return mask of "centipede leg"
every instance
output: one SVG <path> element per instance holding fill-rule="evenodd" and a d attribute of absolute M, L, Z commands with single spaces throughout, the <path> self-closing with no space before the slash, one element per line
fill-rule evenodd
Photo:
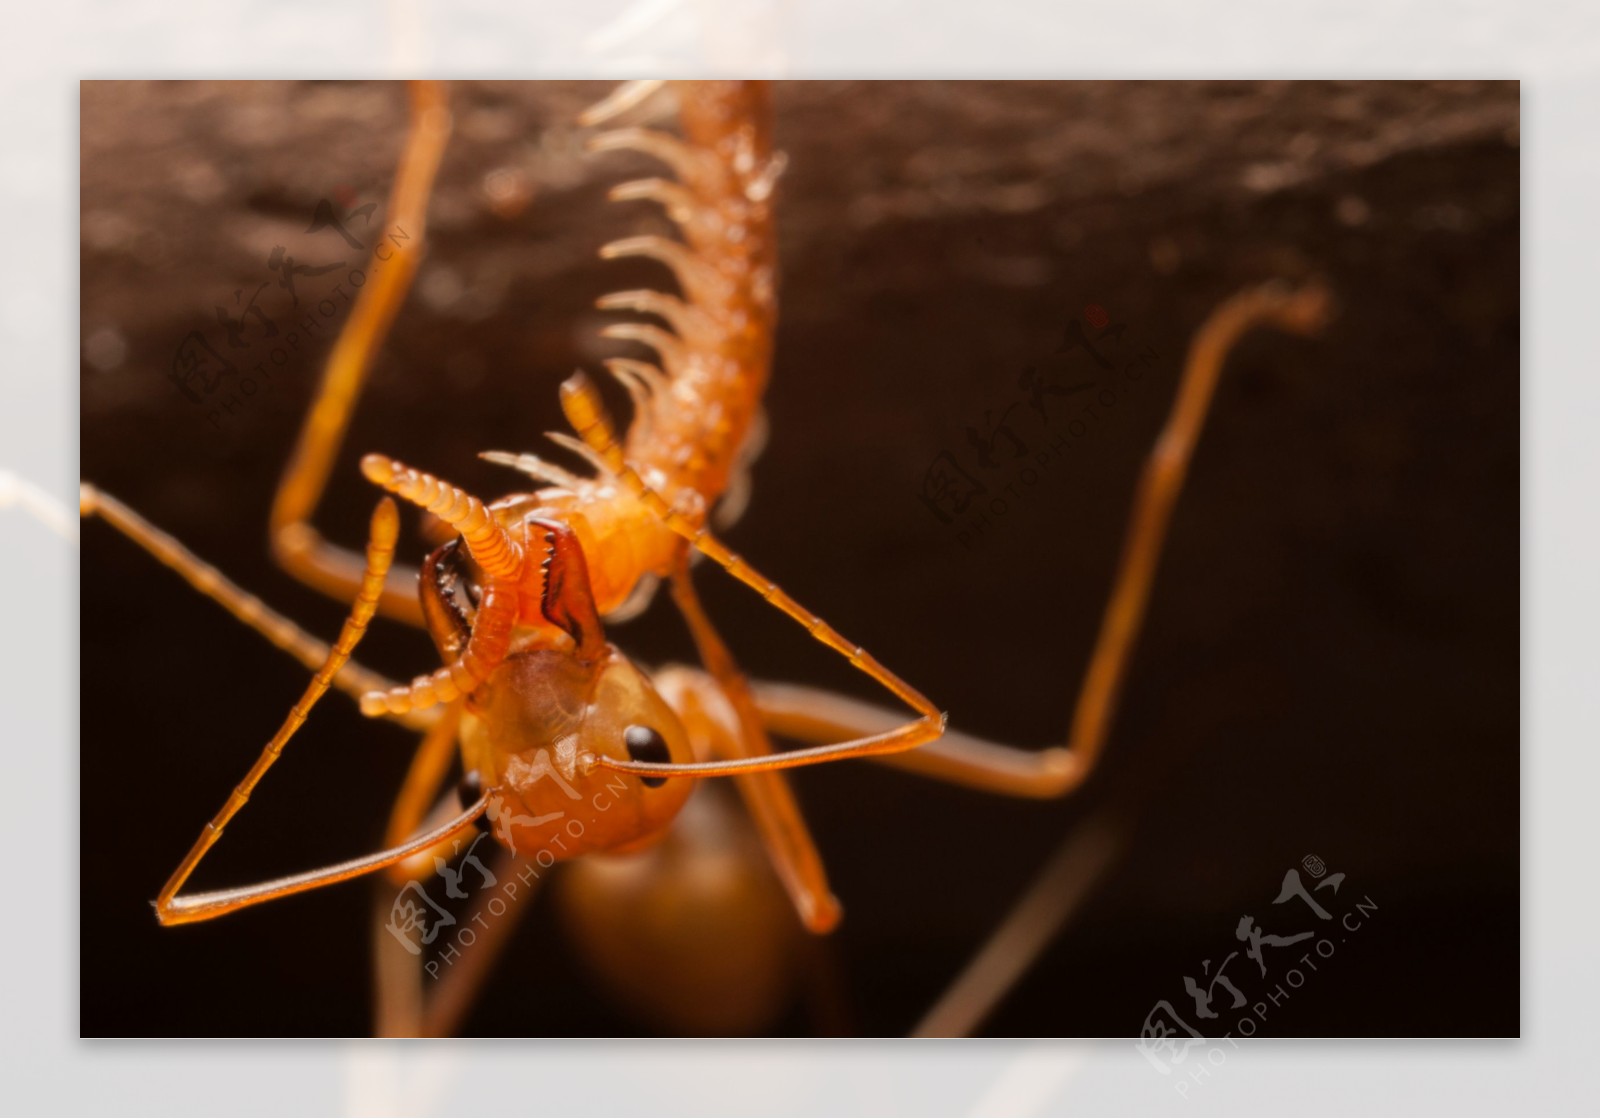
<path fill-rule="evenodd" d="M 346 601 L 361 578 L 360 556 L 326 541 L 311 522 L 324 491 L 375 353 L 385 339 L 407 294 L 424 252 L 427 205 L 451 126 L 446 94 L 441 82 L 417 81 L 410 86 L 410 127 L 385 214 L 386 229 L 396 232 L 384 242 L 392 254 L 373 269 L 331 351 L 316 397 L 279 485 L 270 516 L 269 530 L 274 557 L 289 574 L 314 589 Z M 414 569 L 398 567 L 391 571 L 379 603 L 380 614 L 421 627 L 423 623 Z"/>

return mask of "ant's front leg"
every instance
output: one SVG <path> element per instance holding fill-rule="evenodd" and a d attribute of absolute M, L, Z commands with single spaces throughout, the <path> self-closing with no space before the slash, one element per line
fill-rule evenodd
<path fill-rule="evenodd" d="M 326 541 L 311 522 L 324 491 L 376 350 L 383 343 L 409 290 L 424 251 L 427 204 L 452 124 L 442 82 L 411 82 L 410 127 L 385 214 L 386 230 L 395 231 L 382 242 L 391 254 L 369 270 L 370 280 L 363 286 L 329 356 L 323 377 L 275 496 L 268 526 L 273 555 L 283 569 L 307 586 L 345 602 L 359 585 L 362 568 L 360 555 Z M 387 578 L 379 604 L 380 614 L 420 627 L 424 624 L 416 594 L 417 572 L 410 567 L 395 567 Z"/>
<path fill-rule="evenodd" d="M 328 658 L 331 647 L 264 603 L 261 599 L 238 586 L 212 565 L 198 557 L 183 544 L 113 496 L 88 483 L 80 483 L 80 518 L 98 517 L 183 578 L 196 591 L 215 602 L 236 619 L 314 672 Z M 331 685 L 358 701 L 369 692 L 386 691 L 397 686 L 393 681 L 352 661 L 344 661 Z M 438 716 L 432 711 L 418 710 L 388 717 L 412 729 L 423 730 L 433 725 Z"/>

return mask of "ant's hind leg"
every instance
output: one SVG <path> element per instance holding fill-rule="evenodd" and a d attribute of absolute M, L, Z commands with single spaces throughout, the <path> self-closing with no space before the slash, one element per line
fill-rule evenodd
<path fill-rule="evenodd" d="M 375 891 L 372 929 L 375 966 L 376 1037 L 454 1037 L 474 1004 L 483 985 L 539 890 L 540 877 L 519 873 L 524 865 L 510 853 L 499 849 L 490 867 L 496 883 L 516 884 L 515 890 L 500 887 L 495 894 L 504 904 L 497 910 L 492 910 L 470 946 L 435 975 L 427 970 L 426 960 L 390 931 L 397 899 L 394 886 L 381 886 Z"/>
<path fill-rule="evenodd" d="M 1263 325 L 1300 336 L 1317 333 L 1330 315 L 1331 297 L 1322 286 L 1312 283 L 1297 288 L 1275 283 L 1238 293 L 1212 312 L 1193 337 L 1170 416 L 1148 458 L 1134 500 L 1123 551 L 1087 673 L 1080 690 L 1066 749 L 1080 782 L 1095 765 L 1110 726 L 1120 686 L 1142 621 L 1172 511 L 1182 487 L 1225 359 L 1243 334 Z M 916 1029 L 917 1036 L 966 1035 L 981 1023 L 1060 931 L 1114 859 L 1132 825 L 1130 810 L 1106 808 L 1067 838 L 984 947 Z"/>
<path fill-rule="evenodd" d="M 448 861 L 456 854 L 456 843 L 444 843 L 393 865 L 375 886 L 373 920 L 375 1035 L 382 1037 L 452 1037 L 472 1007 L 479 990 L 535 893 L 541 879 L 520 874 L 518 861 L 508 852 L 498 850 L 491 874 L 503 885 L 496 894 L 504 904 L 478 933 L 470 949 L 429 981 L 423 958 L 391 931 L 398 895 L 412 881 L 430 878 L 436 873 L 435 857 Z M 459 700 L 445 708 L 439 723 L 420 742 L 390 817 L 384 844 L 396 847 L 421 829 L 432 827 L 455 812 L 453 792 L 428 813 L 445 782 L 456 747 L 456 734 L 463 705 Z"/>
<path fill-rule="evenodd" d="M 360 555 L 325 541 L 312 522 L 377 348 L 383 343 L 410 287 L 424 251 L 426 212 L 434 181 L 451 128 L 446 94 L 440 82 L 416 81 L 410 87 L 410 126 L 396 177 L 385 211 L 383 240 L 378 243 L 391 253 L 374 264 L 331 351 L 320 386 L 278 488 L 268 526 L 274 557 L 289 574 L 314 589 L 344 601 L 353 594 L 362 574 Z M 417 571 L 402 567 L 391 571 L 378 606 L 382 615 L 420 627 L 424 624 L 416 594 Z"/>

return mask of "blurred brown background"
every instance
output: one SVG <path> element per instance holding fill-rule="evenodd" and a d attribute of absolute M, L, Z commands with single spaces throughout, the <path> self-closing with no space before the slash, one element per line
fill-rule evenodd
<path fill-rule="evenodd" d="M 1060 739 L 1099 618 L 1137 468 L 1167 407 L 1188 338 L 1213 306 L 1247 282 L 1321 274 L 1342 308 L 1322 341 L 1252 336 L 1232 358 L 1181 505 L 1107 758 L 1093 785 L 1065 803 L 1004 802 L 858 763 L 805 771 L 795 779 L 847 913 L 832 950 L 851 1030 L 894 1035 L 911 1028 L 1074 824 L 1111 797 L 1135 805 L 1140 823 L 1117 866 L 987 1026 L 996 1035 L 1133 1034 L 1159 999 L 1184 1009 L 1183 977 L 1234 950 L 1238 917 L 1269 911 L 1285 870 L 1313 852 L 1381 907 L 1368 926 L 1262 1025 L 1265 1036 L 1515 1034 L 1518 1029 L 1518 87 L 1512 83 L 794 83 L 776 89 L 777 142 L 791 157 L 781 189 L 782 319 L 769 405 L 773 434 L 734 546 L 945 707 L 962 729 L 1031 746 Z M 314 632 L 333 634 L 343 610 L 290 581 L 266 557 L 265 512 L 333 332 L 326 330 L 216 426 L 165 377 L 180 343 L 250 301 L 284 331 L 342 272 L 297 277 L 298 309 L 268 263 L 281 244 L 304 266 L 362 262 L 332 231 L 305 232 L 320 200 L 379 222 L 404 124 L 404 89 L 389 83 L 85 83 L 82 88 L 82 470 Z M 193 928 L 159 931 L 146 903 L 303 687 L 305 674 L 101 524 L 83 541 L 81 1031 L 87 1035 L 356 1035 L 368 1030 L 368 891 L 342 886 Z M 361 453 L 380 449 L 490 495 L 516 482 L 473 457 L 483 449 L 535 450 L 560 422 L 554 388 L 574 368 L 622 350 L 598 339 L 597 295 L 661 278 L 655 268 L 598 262 L 602 242 L 665 225 L 649 205 L 604 203 L 606 187 L 654 167 L 626 156 L 585 157 L 572 119 L 607 87 L 582 83 L 464 83 L 433 207 L 429 259 L 373 375 L 319 521 L 331 538 L 357 543 L 375 496 L 354 468 Z M 248 882 L 373 849 L 406 761 L 408 738 L 332 698 L 321 707 L 199 877 L 201 887 Z M 965 431 L 1020 400 L 1019 377 L 1032 365 L 1062 384 L 1106 374 L 1057 348 L 1068 325 L 1093 303 L 1157 355 L 1145 373 L 975 540 L 938 521 L 918 495 L 941 451 L 998 490 L 1011 475 L 976 464 Z M 653 1028 L 612 1004 L 576 962 L 546 904 L 524 926 L 468 1030 L 488 1034 L 631 1034 Z M 703 574 L 703 594 L 752 673 L 864 690 L 746 591 Z M 688 655 L 666 601 L 613 637 L 648 662 Z M 365 644 L 362 658 L 398 676 L 434 665 L 425 639 L 385 626 Z M 1051 398 L 1048 423 L 1023 403 L 1008 418 L 1030 452 L 1048 447 L 1077 413 L 1076 399 Z M 802 999 L 771 1027 L 790 1034 L 817 1028 Z"/>

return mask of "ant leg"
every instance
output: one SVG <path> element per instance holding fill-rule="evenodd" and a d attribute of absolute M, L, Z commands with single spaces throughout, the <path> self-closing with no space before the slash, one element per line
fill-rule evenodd
<path fill-rule="evenodd" d="M 446 94 L 440 82 L 418 81 L 410 83 L 410 127 L 385 213 L 387 232 L 379 247 L 388 247 L 392 254 L 373 267 L 330 354 L 319 389 L 279 485 L 270 516 L 269 531 L 274 557 L 289 574 L 312 588 L 345 601 L 360 583 L 362 567 L 359 555 L 327 542 L 310 522 L 319 503 L 376 350 L 385 339 L 418 269 L 425 242 L 427 204 L 451 126 Z M 411 568 L 396 568 L 389 576 L 378 606 L 382 615 L 420 627 L 424 624 L 415 589 L 418 574 Z"/>
<path fill-rule="evenodd" d="M 473 828 L 487 809 L 487 794 L 444 824 L 398 847 L 384 850 L 326 867 L 244 887 L 180 896 L 175 893 L 219 836 L 221 829 L 205 831 L 154 904 L 160 924 L 168 926 L 208 920 L 254 905 L 356 878 L 382 869 L 447 842 Z M 229 817 L 237 813 L 225 810 Z"/>
<path fill-rule="evenodd" d="M 872 761 L 979 791 L 1021 798 L 1050 799 L 1066 795 L 1080 784 L 1085 772 L 1064 746 L 1037 750 L 1004 745 L 949 729 L 940 739 L 909 752 L 878 756 Z M 825 742 L 882 732 L 902 722 L 899 713 L 845 695 L 803 685 L 754 681 L 750 689 L 763 724 L 769 732 L 804 742 Z"/>
<path fill-rule="evenodd" d="M 644 482 L 635 468 L 626 462 L 595 388 L 580 371 L 562 385 L 562 404 L 579 435 L 595 452 L 613 476 L 668 527 L 807 630 L 808 635 L 838 653 L 917 712 L 919 717 L 888 731 L 839 743 L 757 757 L 686 764 L 647 763 L 590 755 L 586 763 L 646 776 L 717 776 L 774 770 L 910 750 L 941 736 L 946 718 L 926 697 L 899 678 L 864 649 L 853 644 L 726 547 L 708 531 L 684 516 Z"/>
<path fill-rule="evenodd" d="M 434 986 L 431 998 L 424 991 L 422 960 L 388 932 L 395 899 L 391 888 L 434 873 L 434 856 L 448 860 L 454 852 L 452 846 L 442 843 L 388 868 L 387 886 L 380 882 L 374 897 L 375 1033 L 381 1037 L 452 1037 L 537 888 L 538 878 L 512 893 L 501 891 L 506 906 L 474 943 L 472 952 L 456 962 Z M 455 746 L 455 735 L 462 707 L 458 701 L 447 708 L 439 723 L 420 744 L 390 818 L 384 843 L 395 847 L 417 830 L 444 781 Z M 493 870 L 494 877 L 504 880 L 515 866 L 513 855 L 500 851 Z M 436 818 L 447 814 L 442 804 L 433 813 Z"/>
<path fill-rule="evenodd" d="M 396 864 L 375 884 L 373 934 L 375 1035 L 381 1037 L 415 1037 L 422 1031 L 423 1003 L 421 974 L 417 958 L 388 932 L 394 904 L 393 889 L 432 870 L 431 855 L 445 853 L 437 848 Z M 419 743 L 390 816 L 384 840 L 386 846 L 395 846 L 417 831 L 445 779 L 454 750 L 461 705 L 453 704 L 441 712 L 438 721 Z"/>
<path fill-rule="evenodd" d="M 1078 699 L 1067 748 L 1076 768 L 1075 786 L 1094 768 L 1113 713 L 1119 684 L 1140 625 L 1173 506 L 1180 491 L 1222 367 L 1233 346 L 1249 330 L 1263 325 L 1303 336 L 1318 332 L 1329 317 L 1331 299 L 1325 289 L 1313 282 L 1296 290 L 1277 283 L 1241 292 L 1214 310 L 1193 339 L 1170 416 L 1148 459 L 1135 499 L 1122 557 L 1087 674 Z M 979 954 L 916 1029 L 917 1036 L 946 1036 L 970 1032 L 999 1002 L 1058 933 L 1116 855 L 1129 824 L 1109 807 L 1066 839 Z"/>
<path fill-rule="evenodd" d="M 1110 726 L 1118 694 L 1144 614 L 1167 528 L 1226 356 L 1242 335 L 1257 325 L 1271 325 L 1296 334 L 1317 331 L 1328 313 L 1328 294 L 1315 284 L 1298 290 L 1270 285 L 1240 293 L 1217 309 L 1196 334 L 1169 419 L 1149 457 L 1135 497 L 1121 560 L 1065 746 L 1036 751 L 1007 746 L 953 732 L 915 752 L 883 757 L 880 761 L 949 782 L 1018 797 L 1049 798 L 1067 795 L 1080 786 L 1094 769 Z M 900 721 L 893 713 L 852 698 L 798 685 L 757 684 L 754 692 L 768 730 L 809 741 L 882 733 Z"/>
<path fill-rule="evenodd" d="M 384 840 L 386 846 L 398 845 L 418 831 L 428 814 L 429 808 L 438 799 L 455 753 L 462 704 L 458 701 L 440 710 L 435 723 L 418 744 L 387 823 Z M 398 864 L 391 869 L 390 879 L 398 884 L 405 879 L 432 872 L 432 861 L 425 857 L 411 864 Z"/>
<path fill-rule="evenodd" d="M 969 1037 L 1068 922 L 1116 862 L 1131 828 L 1124 817 L 1104 810 L 1078 827 L 1063 841 L 1004 920 L 911 1033 L 912 1037 Z"/>
<path fill-rule="evenodd" d="M 673 706 L 683 708 L 702 728 L 715 754 L 722 759 L 760 758 L 774 753 L 748 684 L 699 601 L 691 580 L 688 549 L 681 549 L 671 580 L 672 596 L 690 631 L 711 679 L 678 676 L 681 692 Z M 735 781 L 768 851 L 773 864 L 805 927 L 814 934 L 828 933 L 840 922 L 841 908 L 829 888 L 825 869 L 790 785 L 779 771 L 742 774 Z"/>
<path fill-rule="evenodd" d="M 244 778 L 204 829 L 159 893 L 155 903 L 158 920 L 166 926 L 210 919 L 251 905 L 341 881 L 384 868 L 470 829 L 487 808 L 487 794 L 451 822 L 402 846 L 321 869 L 241 888 L 181 896 L 180 890 L 244 805 L 318 700 L 327 692 L 336 673 L 345 663 L 373 617 L 398 537 L 399 518 L 395 502 L 386 498 L 379 503 L 372 518 L 366 564 L 360 588 L 340 635 L 310 684 Z"/>
<path fill-rule="evenodd" d="M 433 1038 L 454 1037 L 474 1002 L 478 993 L 538 892 L 539 879 L 535 878 L 532 883 L 525 883 L 510 897 L 503 890 L 500 896 L 506 897 L 506 908 L 488 924 L 488 928 L 480 932 L 469 953 L 465 953 L 437 982 L 432 997 L 425 1000 L 425 1009 L 420 1036 Z M 495 859 L 492 871 L 500 881 L 508 881 L 522 863 L 510 851 L 500 851 Z"/>
<path fill-rule="evenodd" d="M 382 1037 L 450 1037 L 457 1033 L 484 983 L 538 891 L 539 879 L 535 878 L 512 892 L 503 889 L 499 894 L 505 905 L 477 936 L 469 952 L 465 952 L 430 985 L 424 978 L 424 961 L 388 932 L 395 895 L 380 888 L 376 894 L 373 925 L 376 990 L 376 1035 Z M 499 851 L 490 870 L 497 880 L 508 881 L 520 864 L 510 852 Z"/>
<path fill-rule="evenodd" d="M 329 657 L 330 647 L 241 588 L 173 538 L 114 497 L 88 483 L 80 483 L 80 517 L 98 516 L 183 578 L 195 590 L 223 607 L 230 615 L 300 662 L 308 671 L 316 671 Z M 357 700 L 369 692 L 396 686 L 387 678 L 352 661 L 344 663 L 333 680 L 333 687 Z M 432 712 L 416 712 L 393 718 L 412 729 L 426 729 L 436 720 Z"/>

